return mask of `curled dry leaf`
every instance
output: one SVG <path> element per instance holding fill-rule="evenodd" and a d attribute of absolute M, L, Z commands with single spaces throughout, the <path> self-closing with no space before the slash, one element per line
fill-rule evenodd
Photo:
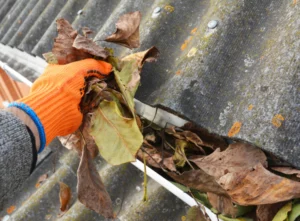
<path fill-rule="evenodd" d="M 76 30 L 74 30 L 68 21 L 62 18 L 61 19 L 57 19 L 56 23 L 57 25 L 58 36 L 55 38 L 53 47 L 52 52 L 56 58 L 59 65 L 60 64 L 67 64 L 76 61 L 82 60 L 86 58 L 90 58 L 93 57 L 89 54 L 85 52 L 76 49 L 72 46 L 75 38 L 76 38 L 77 34 L 78 34 Z"/>
<path fill-rule="evenodd" d="M 72 46 L 80 51 L 82 51 L 95 56 L 105 59 L 108 57 L 108 53 L 105 49 L 98 45 L 93 41 L 92 40 L 78 34 L 75 39 L 72 45 Z"/>
<path fill-rule="evenodd" d="M 78 168 L 77 174 L 78 180 L 77 188 L 78 196 L 78 200 L 88 208 L 93 210 L 107 218 L 113 218 L 114 216 L 113 211 L 112 202 L 109 195 L 106 190 L 104 185 L 101 180 L 100 176 L 95 167 L 86 147 L 84 145 L 83 149 L 80 164 Z"/>
<path fill-rule="evenodd" d="M 60 202 L 60 206 L 61 204 L 60 209 L 63 213 L 64 212 L 68 209 L 68 205 L 71 199 L 71 190 L 69 186 L 62 182 L 59 182 L 60 188 L 59 196 Z"/>
<path fill-rule="evenodd" d="M 98 147 L 101 155 L 107 162 L 113 165 L 117 165 L 128 162 L 135 161 L 135 156 L 143 141 L 143 137 L 134 118 L 129 118 L 123 117 L 121 112 L 116 102 L 114 101 L 109 101 L 104 100 L 100 104 L 97 110 L 93 114 L 92 121 L 92 125 L 90 134 L 93 136 Z"/>
<path fill-rule="evenodd" d="M 176 163 L 176 166 L 180 167 L 184 167 L 185 163 L 186 163 L 187 159 L 185 152 L 185 150 L 188 146 L 188 142 L 184 141 L 186 140 L 181 140 L 177 139 L 175 142 L 176 147 L 175 148 L 175 152 L 173 158 L 173 159 Z"/>
<path fill-rule="evenodd" d="M 223 195 L 228 196 L 228 195 L 224 189 L 216 182 L 215 178 L 205 173 L 203 170 L 199 169 L 199 170 L 186 171 L 179 175 L 173 172 L 166 173 L 177 182 L 190 188 L 192 188 L 198 190 L 202 192 L 210 192 L 215 193 L 219 195 Z"/>
<path fill-rule="evenodd" d="M 81 135 L 79 131 L 78 130 L 71 134 L 66 136 L 62 136 L 58 137 L 62 145 L 66 147 L 68 149 L 77 151 L 77 152 L 80 156 L 81 152 L 82 144 L 81 139 Z"/>
<path fill-rule="evenodd" d="M 246 207 L 233 204 L 232 200 L 228 197 L 219 195 L 212 193 L 207 193 L 207 196 L 209 201 L 213 208 L 214 208 L 219 212 L 224 215 L 229 216 L 235 218 L 243 215 L 249 212 L 255 208 L 252 206 L 250 206 Z"/>
<path fill-rule="evenodd" d="M 124 58 L 122 63 L 122 67 L 121 71 L 119 71 L 115 69 L 114 73 L 115 75 L 115 79 L 133 115 L 135 115 L 134 110 L 134 105 L 133 98 L 140 83 L 140 74 L 142 66 L 145 60 L 146 61 L 154 61 L 158 56 L 158 50 L 154 47 L 152 47 L 152 48 L 143 52 L 138 53 L 137 54 L 139 55 L 134 54 Z M 142 57 L 140 53 L 144 54 L 143 55 Z M 150 54 L 149 51 L 153 51 Z"/>
<path fill-rule="evenodd" d="M 199 148 L 202 153 L 206 153 L 205 152 L 201 146 L 203 143 L 203 142 L 200 137 L 196 134 L 190 131 L 185 131 L 179 132 L 175 130 L 175 127 L 170 127 L 165 130 L 165 132 L 179 139 L 188 141 L 194 144 Z"/>
<path fill-rule="evenodd" d="M 265 169 L 263 165 L 259 163 L 255 166 L 253 170 L 249 172 L 245 171 L 241 171 L 234 173 L 229 173 L 221 177 L 218 182 L 227 192 L 230 196 L 233 201 L 234 202 L 240 205 L 254 205 L 271 204 L 288 200 L 300 197 L 300 183 L 283 177 L 278 176 L 272 173 Z"/>
<path fill-rule="evenodd" d="M 267 165 L 267 159 L 264 153 L 260 149 L 248 144 L 242 143 L 235 143 L 230 145 L 226 150 L 221 152 L 220 149 L 215 150 L 213 153 L 207 156 L 196 159 L 190 160 L 193 162 L 200 168 L 208 174 L 218 179 L 222 176 L 228 173 L 232 173 L 240 171 L 249 171 L 255 166 L 260 163 L 266 167 Z"/>
<path fill-rule="evenodd" d="M 115 43 L 131 49 L 134 48 L 138 48 L 140 45 L 139 38 L 139 27 L 141 19 L 141 13 L 138 11 L 130 13 L 126 14 L 125 14 L 121 16 L 120 17 L 116 24 L 117 29 L 115 33 L 105 39 L 105 41 Z"/>
<path fill-rule="evenodd" d="M 221 137 L 215 134 L 210 133 L 207 129 L 202 128 L 195 125 L 194 123 L 188 122 L 180 129 L 190 131 L 198 135 L 201 139 L 203 143 L 202 146 L 208 147 L 214 150 L 218 148 L 222 149 L 220 150 L 224 150 L 226 149 L 228 145 L 225 140 Z"/>
<path fill-rule="evenodd" d="M 145 157 L 147 165 L 149 165 L 156 168 L 160 168 L 162 167 L 171 171 L 176 171 L 176 169 L 172 156 L 168 152 L 164 151 L 163 152 L 159 151 L 145 140 L 144 140 L 143 144 L 144 148 L 143 150 L 139 150 L 137 155 L 139 158 L 139 159 L 143 160 L 143 156 Z M 143 152 L 143 151 L 145 151 L 144 155 Z"/>
<path fill-rule="evenodd" d="M 87 27 L 83 27 L 81 30 L 83 35 L 86 37 L 88 37 L 88 35 L 93 33 L 93 31 L 89 28 Z"/>
<path fill-rule="evenodd" d="M 281 202 L 279 203 L 263 205 L 258 205 L 256 211 L 257 220 L 259 221 L 263 221 L 272 220 L 277 213 L 286 203 L 287 202 Z"/>
<path fill-rule="evenodd" d="M 237 207 L 235 207 L 230 198 L 225 196 L 219 195 L 212 193 L 208 192 L 207 195 L 209 201 L 213 208 L 214 208 L 219 212 L 224 215 L 233 217 L 234 218 L 236 217 L 237 211 L 238 213 Z"/>
<path fill-rule="evenodd" d="M 271 167 L 272 170 L 288 175 L 296 175 L 299 179 L 300 177 L 300 170 L 295 169 L 291 167 Z"/>
<path fill-rule="evenodd" d="M 47 173 L 42 175 L 38 178 L 38 180 L 35 186 L 37 189 L 41 184 L 42 183 L 48 178 L 48 174 Z"/>
<path fill-rule="evenodd" d="M 186 217 L 186 221 L 206 221 L 210 220 L 206 218 L 200 207 L 196 206 L 194 206 L 190 208 L 187 213 Z"/>

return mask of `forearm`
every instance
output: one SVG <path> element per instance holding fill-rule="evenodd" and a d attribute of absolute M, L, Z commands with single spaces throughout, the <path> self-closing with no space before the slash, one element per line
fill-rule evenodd
<path fill-rule="evenodd" d="M 34 140 L 33 135 L 31 138 L 30 133 L 23 122 L 17 117 L 11 113 L 6 111 L 0 110 L 0 209 L 3 209 L 3 202 L 13 195 L 26 179 L 30 174 L 34 167 L 36 162 L 37 152 L 35 148 Z"/>

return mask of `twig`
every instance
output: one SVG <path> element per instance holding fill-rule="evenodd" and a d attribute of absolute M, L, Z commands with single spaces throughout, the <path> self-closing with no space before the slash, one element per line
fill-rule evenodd
<path fill-rule="evenodd" d="M 144 129 L 149 127 L 152 126 L 153 123 L 155 118 L 156 118 L 157 113 L 158 109 L 156 106 L 155 114 L 152 120 L 149 125 L 148 125 L 142 128 Z"/>
<path fill-rule="evenodd" d="M 144 154 L 144 151 L 143 153 L 144 169 L 144 193 L 143 200 L 145 203 L 148 199 L 147 192 L 147 178 L 146 163 L 146 158 Z"/>
<path fill-rule="evenodd" d="M 160 165 L 160 168 L 165 172 L 169 172 L 163 168 L 160 163 L 157 162 L 146 150 L 142 147 L 141 146 L 141 150 L 147 154 L 159 167 Z"/>

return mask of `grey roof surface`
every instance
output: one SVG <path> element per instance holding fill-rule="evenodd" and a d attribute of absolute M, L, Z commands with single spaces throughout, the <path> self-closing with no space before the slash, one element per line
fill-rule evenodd
<path fill-rule="evenodd" d="M 162 105 L 179 113 L 211 131 L 226 137 L 234 122 L 241 122 L 241 129 L 234 137 L 254 144 L 274 154 L 300 168 L 300 3 L 293 4 L 293 0 L 193 0 L 186 1 L 180 0 L 135 1 L 131 0 L 86 0 L 76 1 L 32 0 L 2 1 L 0 5 L 0 42 L 23 50 L 28 53 L 40 56 L 51 49 L 55 32 L 55 20 L 61 16 L 67 18 L 76 29 L 87 26 L 95 31 L 94 36 L 97 41 L 114 32 L 118 16 L 138 9 L 143 14 L 140 30 L 142 50 L 154 45 L 160 50 L 161 56 L 157 63 L 144 65 L 141 85 L 136 96 L 140 101 L 152 105 Z M 6 60 L 24 75 L 34 80 L 38 75 L 13 61 L 8 55 L 2 54 L 0 59 Z M 98 41 L 101 45 L 113 47 L 118 55 L 124 55 L 131 50 Z M 218 21 L 217 27 L 213 29 L 208 28 L 208 23 L 213 20 Z M 277 128 L 271 121 L 276 116 L 280 117 L 276 120 Z M 146 215 L 139 220 L 154 220 Z M 154 9 L 158 7 L 162 10 L 154 15 Z M 82 8 L 82 14 L 76 14 Z"/>

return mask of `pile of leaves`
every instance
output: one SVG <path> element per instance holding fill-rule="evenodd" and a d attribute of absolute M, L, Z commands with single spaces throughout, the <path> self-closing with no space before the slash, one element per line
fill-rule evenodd
<path fill-rule="evenodd" d="M 204 205 L 212 210 L 222 219 L 231 221 L 240 220 L 281 221 L 285 220 L 294 221 L 300 214 L 300 202 L 295 199 L 300 197 L 299 171 L 289 167 L 276 166 L 263 151 L 249 144 L 239 142 L 229 144 L 223 139 L 189 123 L 180 128 L 171 125 L 161 128 L 137 115 L 134 108 L 134 97 L 140 82 L 140 74 L 144 63 L 156 61 L 159 53 L 155 46 L 145 51 L 130 54 L 122 58 L 114 57 L 111 49 L 101 47 L 88 37 L 91 33 L 90 28 L 81 28 L 82 35 L 72 28 L 68 21 L 58 18 L 57 23 L 58 36 L 55 40 L 52 51 L 43 55 L 48 63 L 65 64 L 87 58 L 93 58 L 111 63 L 113 67 L 113 73 L 104 79 L 100 79 L 92 77 L 86 79 L 86 85 L 80 106 L 84 116 L 81 126 L 75 133 L 69 136 L 60 138 L 63 144 L 68 148 L 77 151 L 80 158 L 80 162 L 77 173 L 78 177 L 77 191 L 79 201 L 87 207 L 108 218 L 115 217 L 111 200 L 92 161 L 99 153 L 109 164 L 117 165 L 133 161 L 138 158 L 167 178 L 178 187 L 192 196 L 199 205 L 188 212 L 186 220 L 209 220 L 209 218 L 200 208 Z M 112 42 L 131 49 L 139 47 L 139 28 L 141 17 L 140 11 L 122 15 L 116 24 L 116 32 L 104 40 L 108 42 Z M 63 194 L 65 186 L 61 184 L 61 196 L 69 194 L 70 190 Z M 64 211 L 68 208 L 63 204 Z"/>

